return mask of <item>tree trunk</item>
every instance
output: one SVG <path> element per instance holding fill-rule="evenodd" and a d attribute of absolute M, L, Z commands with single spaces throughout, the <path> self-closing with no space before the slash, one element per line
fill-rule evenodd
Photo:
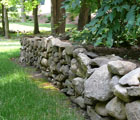
<path fill-rule="evenodd" d="M 99 0 L 97 0 L 97 5 L 99 10 L 101 7 L 101 1 Z"/>
<path fill-rule="evenodd" d="M 4 5 L 4 20 L 5 32 L 5 38 L 8 39 L 10 38 L 9 33 L 9 24 L 8 15 L 8 11 L 6 7 Z"/>
<path fill-rule="evenodd" d="M 88 23 L 89 17 L 90 8 L 87 3 L 87 0 L 83 0 L 81 4 L 80 12 L 78 22 L 78 30 L 83 30 L 84 26 Z"/>
<path fill-rule="evenodd" d="M 52 34 L 61 34 L 65 33 L 66 20 L 65 19 L 65 9 L 61 8 L 62 5 L 61 5 L 64 0 L 51 0 L 51 6 L 52 4 L 51 9 L 51 30 Z"/>
<path fill-rule="evenodd" d="M 3 35 L 5 35 L 5 28 L 4 15 L 4 5 L 2 3 L 2 23 Z"/>
<path fill-rule="evenodd" d="M 34 21 L 34 34 L 36 34 L 40 33 L 39 30 L 38 15 L 38 6 L 37 4 L 36 8 L 33 9 L 33 13 Z"/>
<path fill-rule="evenodd" d="M 24 4 L 25 0 L 21 0 L 21 22 L 26 22 L 26 19 L 25 8 Z"/>

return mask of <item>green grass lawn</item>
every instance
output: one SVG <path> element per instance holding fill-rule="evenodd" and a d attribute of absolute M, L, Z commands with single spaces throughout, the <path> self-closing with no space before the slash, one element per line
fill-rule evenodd
<path fill-rule="evenodd" d="M 11 61 L 11 58 L 14 58 L 19 57 L 19 50 L 20 46 L 18 41 L 16 40 L 0 40 L 0 120 L 84 120 L 81 115 L 76 113 L 76 110 L 70 107 L 70 103 L 67 97 L 66 96 L 55 89 L 49 90 L 51 89 L 44 89 L 39 87 L 37 83 L 33 82 L 29 77 L 27 73 L 28 71 L 24 68 L 23 68 Z"/>
<path fill-rule="evenodd" d="M 33 28 L 34 24 L 33 22 L 28 22 L 30 21 L 24 23 L 20 22 L 16 22 L 16 25 L 17 24 L 27 26 L 32 26 Z M 51 28 L 51 24 L 49 23 L 41 23 L 40 22 L 39 27 L 44 27 Z M 67 29 L 72 28 L 77 26 L 73 24 L 72 24 L 66 24 L 66 27 Z M 11 24 L 15 24 L 15 23 L 9 23 Z"/>

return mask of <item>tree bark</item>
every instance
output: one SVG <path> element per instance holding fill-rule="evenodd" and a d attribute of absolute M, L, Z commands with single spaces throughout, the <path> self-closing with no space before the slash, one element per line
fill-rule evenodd
<path fill-rule="evenodd" d="M 51 6 L 52 4 L 51 9 L 51 30 L 52 34 L 61 34 L 65 33 L 66 20 L 65 19 L 65 10 L 66 9 L 62 8 L 61 9 L 62 3 L 64 0 L 51 0 Z"/>
<path fill-rule="evenodd" d="M 101 1 L 99 0 L 97 0 L 97 5 L 99 10 L 101 7 Z"/>
<path fill-rule="evenodd" d="M 90 6 L 88 6 L 87 1 L 88 0 L 83 0 L 81 4 L 80 12 L 78 22 L 78 30 L 83 30 L 84 26 L 88 23 L 89 19 Z"/>
<path fill-rule="evenodd" d="M 8 11 L 6 7 L 4 5 L 4 20 L 5 32 L 5 38 L 8 39 L 10 38 L 9 31 L 9 24 L 8 15 Z"/>
<path fill-rule="evenodd" d="M 5 28 L 4 15 L 4 5 L 2 3 L 2 23 L 3 35 L 5 35 Z"/>
<path fill-rule="evenodd" d="M 26 19 L 25 8 L 24 4 L 25 0 L 21 0 L 21 22 L 26 22 Z"/>
<path fill-rule="evenodd" d="M 33 13 L 34 23 L 34 34 L 36 34 L 40 33 L 39 30 L 38 15 L 38 6 L 37 4 L 36 8 L 33 9 Z"/>

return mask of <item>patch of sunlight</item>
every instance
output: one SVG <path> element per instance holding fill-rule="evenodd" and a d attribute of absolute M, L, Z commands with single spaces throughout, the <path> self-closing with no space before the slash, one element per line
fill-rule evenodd
<path fill-rule="evenodd" d="M 6 52 L 14 50 L 17 50 L 21 47 L 19 46 L 11 46 L 7 47 L 0 47 L 0 52 Z"/>
<path fill-rule="evenodd" d="M 58 90 L 58 88 L 54 87 L 51 83 L 47 82 L 43 81 L 45 80 L 40 79 L 36 79 L 35 78 L 34 83 L 40 88 L 51 90 Z"/>

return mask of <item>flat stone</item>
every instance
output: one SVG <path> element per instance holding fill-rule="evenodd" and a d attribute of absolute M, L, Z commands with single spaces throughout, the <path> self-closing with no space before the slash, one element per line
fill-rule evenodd
<path fill-rule="evenodd" d="M 104 116 L 108 116 L 108 113 L 105 106 L 106 106 L 107 103 L 105 102 L 100 102 L 96 104 L 95 109 L 95 110 L 99 115 Z"/>
<path fill-rule="evenodd" d="M 96 65 L 101 66 L 107 64 L 111 61 L 121 60 L 123 59 L 118 56 L 112 55 L 108 55 L 106 56 L 101 56 L 94 59 L 92 59 L 92 65 Z"/>
<path fill-rule="evenodd" d="M 106 106 L 106 110 L 107 109 L 109 115 L 116 118 L 117 119 L 122 120 L 126 119 L 125 107 L 124 104 L 125 106 L 124 102 L 123 102 L 118 98 L 117 97 L 113 98 Z"/>
<path fill-rule="evenodd" d="M 101 101 L 106 101 L 112 98 L 113 94 L 110 88 L 109 84 L 111 80 L 111 75 L 109 71 L 108 70 L 107 65 L 105 65 L 101 66 L 102 67 L 96 69 L 94 73 L 86 80 L 84 85 L 85 89 L 84 92 L 86 97 L 89 98 L 95 99 Z"/>
<path fill-rule="evenodd" d="M 89 57 L 93 59 L 94 58 L 98 57 L 99 56 L 95 53 L 91 52 L 86 52 L 85 54 Z"/>
<path fill-rule="evenodd" d="M 132 86 L 135 85 L 133 86 L 138 85 L 140 84 L 139 77 L 140 79 L 140 68 L 138 68 L 130 72 L 124 76 L 119 80 L 119 83 L 122 85 L 127 85 Z"/>
<path fill-rule="evenodd" d="M 140 100 L 139 100 L 137 101 L 136 101 L 129 103 L 126 104 L 125 109 L 127 117 L 128 120 L 140 120 Z"/>
<path fill-rule="evenodd" d="M 120 85 L 115 85 L 114 90 L 114 95 L 121 99 L 121 100 L 125 102 L 129 102 L 130 100 L 130 98 L 127 92 L 127 88 Z"/>
<path fill-rule="evenodd" d="M 133 70 L 136 68 L 136 64 L 132 63 L 133 62 L 125 61 L 118 60 L 116 61 L 112 61 L 108 63 L 108 68 L 111 73 L 118 75 L 124 75 Z"/>

